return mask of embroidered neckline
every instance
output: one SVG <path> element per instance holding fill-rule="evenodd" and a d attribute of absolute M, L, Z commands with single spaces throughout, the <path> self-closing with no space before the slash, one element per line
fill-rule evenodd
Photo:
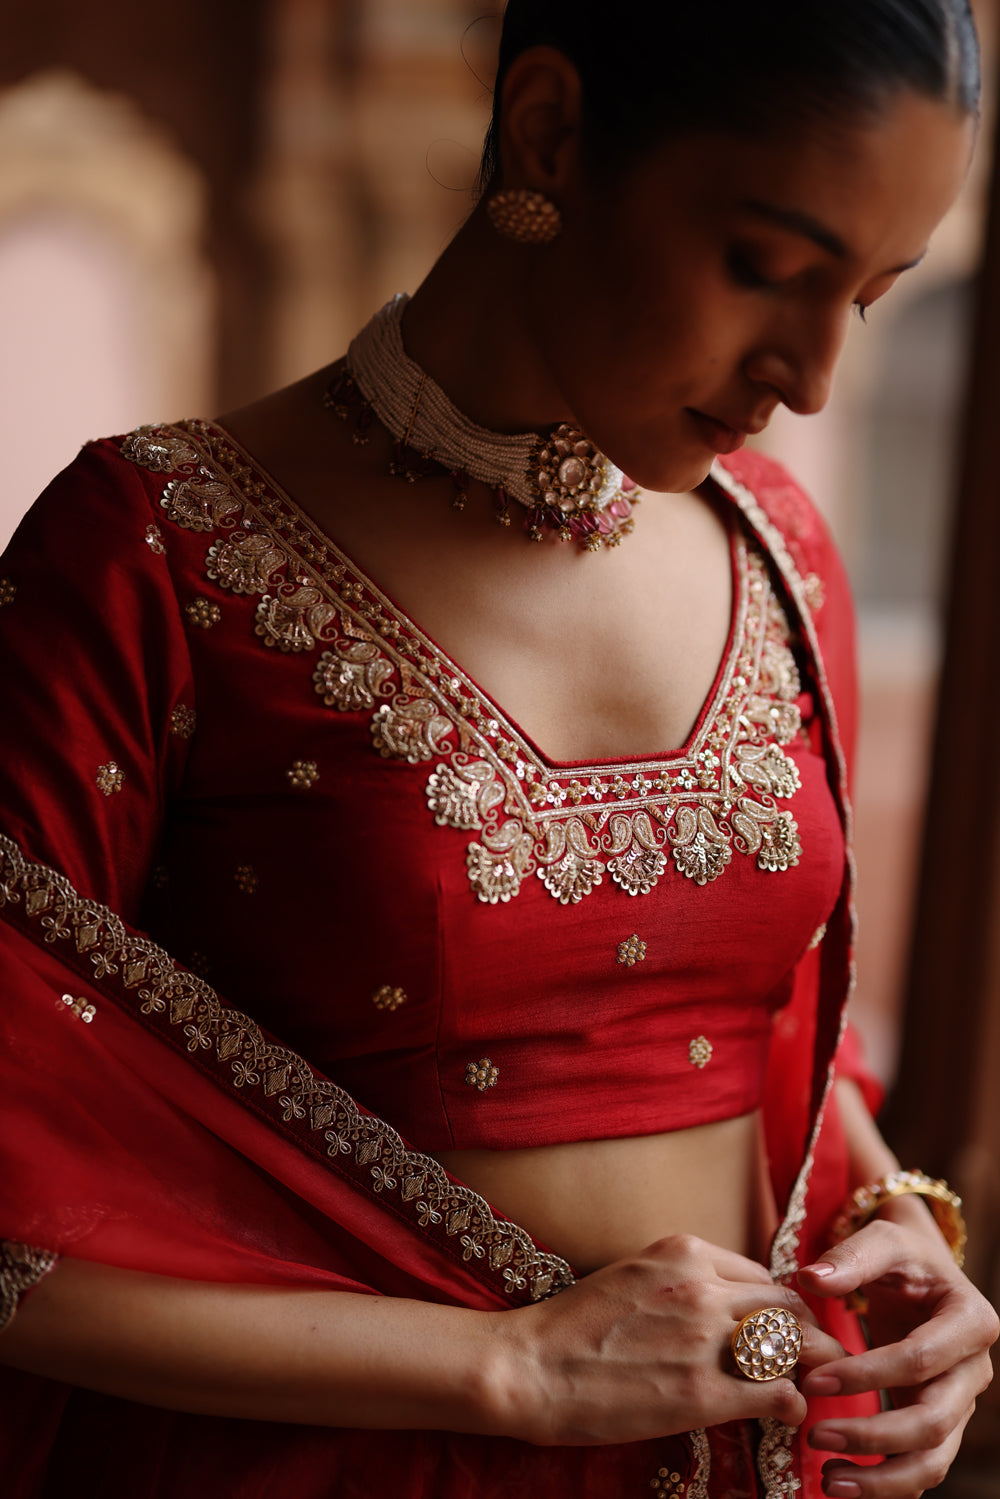
<path fill-rule="evenodd" d="M 795 818 L 777 805 L 799 790 L 799 769 L 783 749 L 800 731 L 798 674 L 789 646 L 789 628 L 762 555 L 740 534 L 735 538 L 739 580 L 730 643 L 713 694 L 686 746 L 675 752 L 589 766 L 549 763 L 479 687 L 325 535 L 221 427 L 197 420 L 166 428 L 142 428 L 124 440 L 122 456 L 157 473 L 172 474 L 159 501 L 167 519 L 183 529 L 218 535 L 205 554 L 207 578 L 236 595 L 260 595 L 252 628 L 266 646 L 291 654 L 319 651 L 312 687 L 329 709 L 369 712 L 374 747 L 383 757 L 432 766 L 424 792 L 437 824 L 481 835 L 465 848 L 469 882 L 479 901 L 508 902 L 533 872 L 562 904 L 576 903 L 602 883 L 605 873 L 628 895 L 646 894 L 659 882 L 671 857 L 679 872 L 702 886 L 720 877 L 736 852 L 753 857 L 761 871 L 781 872 L 797 864 L 801 850 Z"/>

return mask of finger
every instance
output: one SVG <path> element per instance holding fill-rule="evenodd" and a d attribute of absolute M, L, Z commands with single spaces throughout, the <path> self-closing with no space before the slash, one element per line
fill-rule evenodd
<path fill-rule="evenodd" d="M 937 1488 L 944 1480 L 958 1451 L 961 1438 L 960 1434 L 940 1447 L 928 1451 L 887 1458 L 884 1463 L 873 1467 L 859 1467 L 836 1458 L 823 1466 L 823 1492 L 832 1499 L 911 1499 L 927 1490 Z"/>
<path fill-rule="evenodd" d="M 940 1447 L 957 1430 L 962 1430 L 972 1414 L 975 1399 L 967 1377 L 961 1368 L 929 1384 L 912 1403 L 867 1417 L 828 1418 L 812 1428 L 808 1436 L 809 1445 L 816 1450 L 857 1455 L 894 1455 Z"/>
<path fill-rule="evenodd" d="M 779 1308 L 792 1314 L 804 1325 L 819 1326 L 816 1315 L 795 1289 L 768 1281 L 767 1286 L 729 1286 L 725 1299 L 737 1321 L 756 1312 L 769 1308 Z"/>
<path fill-rule="evenodd" d="M 962 1370 L 971 1396 L 980 1393 L 990 1381 L 992 1373 L 988 1352 L 978 1351 L 963 1358 L 958 1340 L 940 1337 L 934 1323 L 929 1321 L 900 1342 L 871 1349 L 863 1353 L 830 1363 L 806 1376 L 801 1387 L 807 1396 L 853 1395 L 875 1391 L 921 1387 L 953 1370 Z"/>
<path fill-rule="evenodd" d="M 773 1286 L 773 1290 L 785 1293 L 783 1299 L 770 1304 L 785 1309 L 794 1315 L 801 1331 L 801 1345 L 797 1360 L 798 1364 L 810 1369 L 844 1359 L 846 1355 L 843 1344 L 819 1327 L 811 1311 L 801 1303 L 794 1293 L 789 1293 L 787 1288 Z M 754 1299 L 744 1311 L 734 1307 L 733 1336 L 746 1317 L 754 1315 L 763 1310 Z M 734 1300 L 741 1302 L 748 1293 L 744 1292 Z M 727 1366 L 732 1368 L 732 1362 L 727 1359 Z"/>
<path fill-rule="evenodd" d="M 699 1425 L 718 1425 L 733 1421 L 772 1419 L 796 1428 L 802 1425 L 808 1415 L 806 1402 L 790 1378 L 785 1378 L 764 1382 L 752 1381 L 739 1374 L 731 1364 L 729 1371 L 718 1377 L 719 1383 L 706 1390 L 705 1409 L 693 1411 Z"/>
<path fill-rule="evenodd" d="M 762 1264 L 738 1253 L 714 1246 L 708 1246 L 711 1250 L 710 1259 L 715 1272 L 720 1278 L 740 1283 L 750 1282 L 755 1284 L 774 1285 L 772 1277 L 768 1269 Z"/>
<path fill-rule="evenodd" d="M 898 1274 L 910 1281 L 917 1280 L 925 1287 L 941 1278 L 941 1261 L 929 1251 L 923 1242 L 890 1221 L 876 1220 L 841 1243 L 826 1250 L 820 1260 L 798 1271 L 798 1278 L 810 1294 L 839 1297 L 888 1275 Z"/>

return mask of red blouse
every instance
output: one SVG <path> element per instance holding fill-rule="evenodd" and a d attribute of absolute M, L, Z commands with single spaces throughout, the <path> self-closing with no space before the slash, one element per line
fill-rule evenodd
<path fill-rule="evenodd" d="M 844 879 L 844 835 L 820 750 L 812 684 L 800 681 L 796 644 L 768 562 L 731 511 L 734 605 L 727 650 L 693 733 L 680 751 L 617 763 L 554 763 L 216 427 L 193 422 L 91 446 L 26 520 L 7 560 L 17 607 L 3 610 L 16 750 L 2 791 L 13 834 L 87 893 L 147 926 L 161 944 L 423 1150 L 509 1148 L 664 1131 L 737 1116 L 761 1104 L 773 1016 L 789 998 L 795 968 L 834 907 Z M 34 666 L 41 642 L 62 668 L 42 694 Z"/>

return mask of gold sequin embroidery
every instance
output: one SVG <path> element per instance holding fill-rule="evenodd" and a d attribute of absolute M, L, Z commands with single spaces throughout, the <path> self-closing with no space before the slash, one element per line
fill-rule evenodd
<path fill-rule="evenodd" d="M 717 880 L 737 855 L 752 858 L 761 872 L 780 873 L 796 865 L 802 852 L 796 821 L 785 806 L 800 788 L 799 771 L 785 749 L 800 733 L 799 676 L 790 647 L 790 628 L 761 552 L 740 535 L 734 540 L 738 583 L 732 644 L 708 711 L 687 753 L 653 765 L 647 761 L 604 767 L 585 777 L 549 765 L 455 665 L 281 495 L 272 489 L 221 430 L 196 420 L 168 429 L 143 429 L 142 441 L 156 458 L 167 441 L 189 446 L 195 457 L 180 456 L 160 503 L 168 519 L 190 529 L 216 532 L 206 558 L 206 574 L 227 588 L 260 596 L 251 627 L 265 645 L 292 654 L 322 648 L 312 675 L 312 687 L 331 710 L 369 713 L 373 746 L 380 755 L 428 767 L 425 796 L 437 824 L 477 834 L 464 853 L 470 888 L 482 903 L 508 903 L 532 873 L 561 904 L 577 904 L 608 878 L 626 895 L 648 895 L 672 866 L 699 886 Z"/>
<path fill-rule="evenodd" d="M 131 933 L 108 908 L 82 898 L 66 879 L 45 866 L 28 862 L 14 841 L 0 834 L 0 908 L 10 907 L 12 920 L 27 927 L 34 922 L 49 944 L 66 942 L 90 963 L 106 983 L 123 994 L 154 1032 L 172 1036 L 176 1027 L 190 1052 L 208 1050 L 221 1074 L 254 1095 L 254 1105 L 261 1113 L 306 1132 L 344 1169 L 348 1162 L 373 1192 L 392 1202 L 394 1209 L 427 1234 L 448 1237 L 478 1275 L 504 1294 L 538 1301 L 574 1283 L 573 1273 L 564 1259 L 540 1249 L 518 1225 L 495 1218 L 488 1204 L 476 1192 L 450 1179 L 434 1159 L 408 1149 L 396 1131 L 384 1121 L 361 1110 L 344 1089 L 316 1075 L 299 1055 L 266 1039 L 252 1019 L 223 1005 L 206 981 L 178 968 L 164 951 L 147 938 Z"/>
<path fill-rule="evenodd" d="M 166 550 L 162 534 L 160 528 L 154 524 L 149 524 L 146 529 L 144 539 L 146 543 L 155 554 L 160 555 L 164 554 Z"/>
<path fill-rule="evenodd" d="M 242 893 L 250 895 L 254 894 L 258 887 L 258 877 L 252 865 L 243 863 L 237 866 L 233 876 L 235 882 L 238 888 Z"/>
<path fill-rule="evenodd" d="M 704 1069 L 711 1059 L 713 1052 L 712 1043 L 703 1035 L 690 1040 L 688 1051 L 688 1058 L 691 1065 L 699 1069 Z"/>
<path fill-rule="evenodd" d="M 170 733 L 180 738 L 187 739 L 191 738 L 195 730 L 196 724 L 196 714 L 195 710 L 185 705 L 176 705 L 171 712 L 169 728 Z"/>
<path fill-rule="evenodd" d="M 617 962 L 622 965 L 631 967 L 645 960 L 647 949 L 647 943 L 640 939 L 637 934 L 633 934 L 620 943 L 617 949 Z"/>
<path fill-rule="evenodd" d="M 102 794 L 107 797 L 121 790 L 125 779 L 124 773 L 115 761 L 111 760 L 100 766 L 95 778 L 95 783 Z"/>
<path fill-rule="evenodd" d="M 54 1253 L 11 1241 L 0 1240 L 0 1332 L 8 1325 L 16 1312 L 21 1296 L 35 1286 L 58 1263 L 58 1256 Z"/>
<path fill-rule="evenodd" d="M 17 586 L 11 577 L 4 577 L 0 579 L 0 607 L 4 607 L 13 603 L 15 599 L 17 591 Z"/>
<path fill-rule="evenodd" d="M 386 984 L 377 989 L 372 996 L 372 1001 L 376 1008 L 383 1011 L 393 1012 L 405 1003 L 408 997 L 403 989 Z"/>
<path fill-rule="evenodd" d="M 193 624 L 204 629 L 209 629 L 221 620 L 221 611 L 218 605 L 211 602 L 202 595 L 185 607 L 185 612 Z"/>
<path fill-rule="evenodd" d="M 295 789 L 307 790 L 311 788 L 319 778 L 319 771 L 317 763 L 311 760 L 307 761 L 296 760 L 286 772 L 286 776 L 291 787 Z"/>
<path fill-rule="evenodd" d="M 668 1468 L 660 1468 L 657 1477 L 651 1481 L 651 1487 L 657 1499 L 683 1499 L 686 1488 L 686 1483 L 676 1471 L 671 1472 Z"/>
<path fill-rule="evenodd" d="M 96 1012 L 95 1006 L 86 999 L 82 997 L 77 998 L 68 993 L 61 996 L 61 1003 L 67 1007 L 74 1016 L 86 1023 L 92 1023 Z"/>
<path fill-rule="evenodd" d="M 806 950 L 811 951 L 819 947 L 826 935 L 827 931 L 827 926 L 824 922 L 817 929 L 810 940 Z"/>
<path fill-rule="evenodd" d="M 485 1057 L 476 1062 L 471 1060 L 467 1065 L 465 1083 L 478 1089 L 482 1093 L 496 1085 L 499 1075 L 499 1069 L 491 1061 L 489 1057 Z"/>

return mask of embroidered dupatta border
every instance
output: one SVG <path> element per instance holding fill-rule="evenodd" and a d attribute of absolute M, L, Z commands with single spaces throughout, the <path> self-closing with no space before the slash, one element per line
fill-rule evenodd
<path fill-rule="evenodd" d="M 853 955 L 857 925 L 855 900 L 856 866 L 853 851 L 853 814 L 847 786 L 847 768 L 839 733 L 837 714 L 803 578 L 789 550 L 781 529 L 773 522 L 753 492 L 717 461 L 711 471 L 711 479 L 739 508 L 752 529 L 767 548 L 796 609 L 811 654 L 821 698 L 827 740 L 832 749 L 837 776 L 837 795 L 845 836 L 847 883 L 838 906 L 846 902 L 849 950 L 848 979 L 842 999 L 836 1038 L 827 1062 L 824 1082 L 812 1123 L 805 1156 L 791 1191 L 784 1218 L 772 1242 L 770 1270 L 775 1281 L 788 1281 L 799 1267 L 798 1254 L 811 1174 L 822 1125 L 835 1077 L 835 1055 L 847 1023 L 847 1004 L 855 988 L 856 968 Z M 792 1499 L 803 1485 L 796 1473 L 799 1432 L 770 1417 L 761 1421 L 762 1438 L 758 1454 L 758 1471 L 765 1486 L 765 1499 Z"/>
<path fill-rule="evenodd" d="M 177 1050 L 244 1106 L 250 1106 L 276 1129 L 436 1244 L 449 1257 L 459 1259 L 492 1290 L 517 1304 L 543 1299 L 573 1283 L 574 1275 L 565 1260 L 538 1247 L 523 1228 L 495 1216 L 485 1199 L 450 1177 L 433 1158 L 410 1150 L 392 1126 L 363 1110 L 340 1086 L 317 1075 L 301 1056 L 267 1038 L 249 1017 L 225 1006 L 210 984 L 180 967 L 154 942 L 129 930 L 109 908 L 81 896 L 67 879 L 45 865 L 28 860 L 15 842 L 0 833 L 0 905 L 11 924 L 37 943 L 70 942 L 69 963 L 132 1017 Z"/>

